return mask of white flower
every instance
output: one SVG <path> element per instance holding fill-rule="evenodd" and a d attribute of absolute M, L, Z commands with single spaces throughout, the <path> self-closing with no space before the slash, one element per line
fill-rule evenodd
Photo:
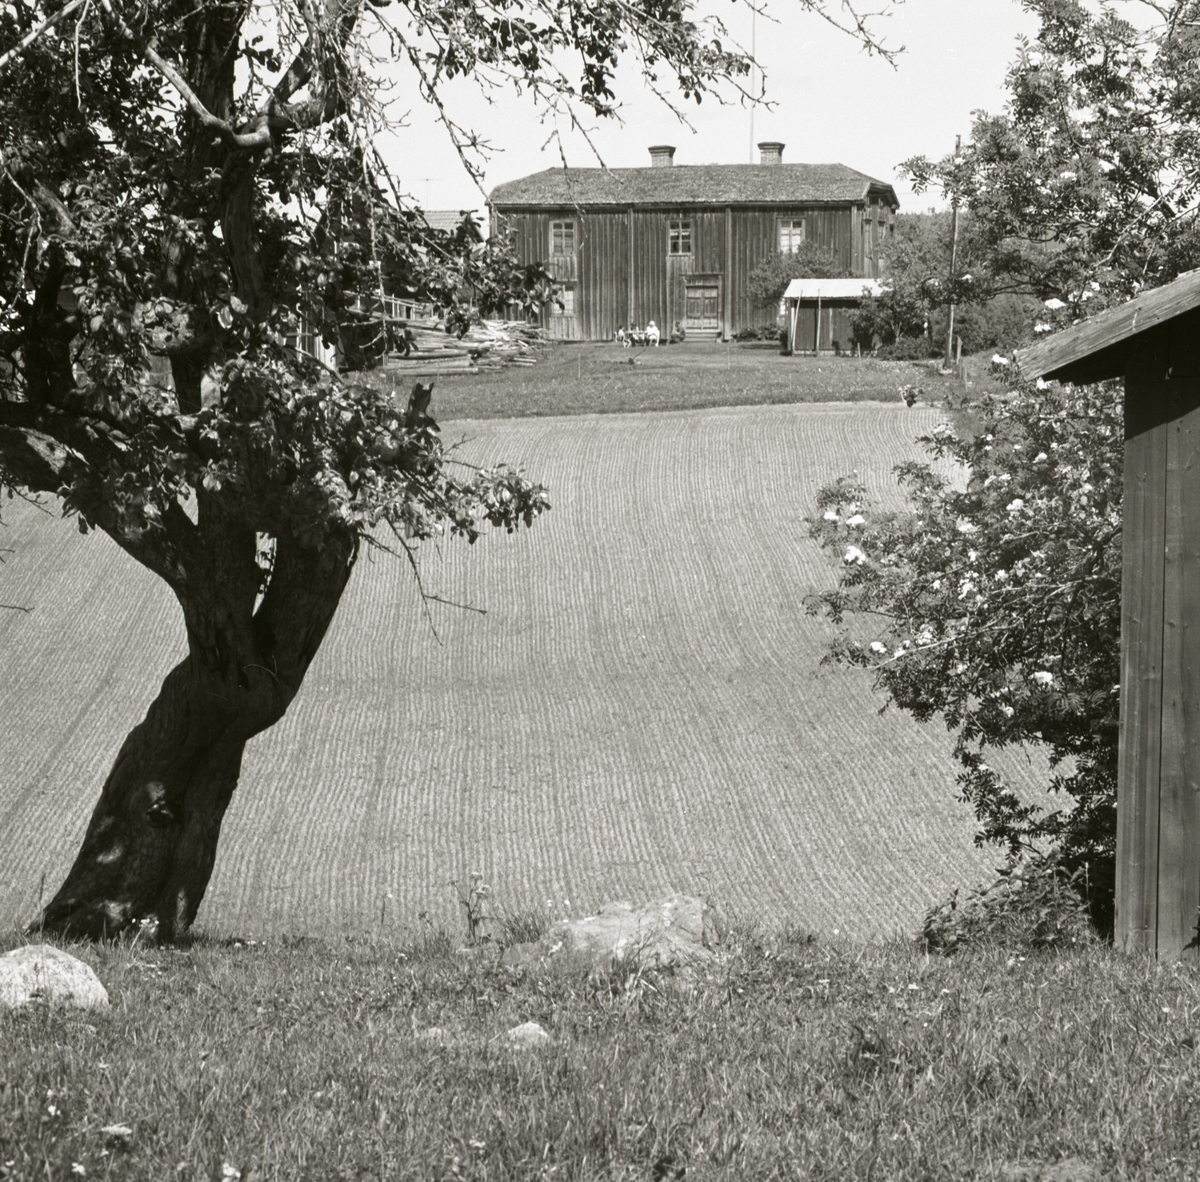
<path fill-rule="evenodd" d="M 1031 680 L 1042 686 L 1049 686 L 1053 684 L 1054 678 L 1053 673 L 1046 671 L 1036 671 L 1030 675 Z"/>
<path fill-rule="evenodd" d="M 823 515 L 823 520 L 837 523 L 840 519 L 838 514 L 834 509 L 829 509 Z"/>
<path fill-rule="evenodd" d="M 237 1182 L 242 1176 L 242 1172 L 230 1163 L 226 1162 L 222 1164 L 222 1178 L 230 1180 L 230 1182 Z"/>
<path fill-rule="evenodd" d="M 931 585 L 931 589 L 935 591 L 939 591 L 942 587 L 942 583 L 941 579 L 935 579 Z"/>
<path fill-rule="evenodd" d="M 1043 391 L 1050 389 L 1050 383 L 1043 378 L 1039 377 L 1036 382 L 1036 390 Z"/>
<path fill-rule="evenodd" d="M 1002 583 L 1008 580 L 1009 576 L 1006 570 L 1001 569 L 996 572 L 994 576 L 995 581 Z"/>
<path fill-rule="evenodd" d="M 1044 322 L 1040 322 L 1034 325 L 1034 332 L 1040 334 L 1052 331 L 1052 326 L 1049 324 Z"/>
<path fill-rule="evenodd" d="M 1101 289 L 1101 284 L 1097 281 L 1093 280 L 1089 282 L 1089 288 L 1093 291 L 1098 293 Z"/>
<path fill-rule="evenodd" d="M 846 524 L 850 527 L 855 528 L 865 524 L 865 518 L 860 512 L 847 519 Z"/>
<path fill-rule="evenodd" d="M 1044 306 L 1051 311 L 1056 311 L 1066 307 L 1065 302 L 1057 298 L 1052 298 L 1044 301 Z"/>
<path fill-rule="evenodd" d="M 978 530 L 978 526 L 969 521 L 963 519 L 956 522 L 956 529 L 961 533 L 970 535 Z"/>
<path fill-rule="evenodd" d="M 969 578 L 964 578 L 960 584 L 958 599 L 961 600 L 965 599 L 971 592 L 976 590 L 976 584 Z"/>
<path fill-rule="evenodd" d="M 1039 463 L 1046 462 L 1049 458 L 1047 452 L 1043 451 L 1034 457 L 1033 463 Z"/>
<path fill-rule="evenodd" d="M 1020 511 L 1024 508 L 1024 502 L 1022 498 L 1016 498 L 1006 506 L 1006 511 L 1010 513 L 1016 513 Z"/>
<path fill-rule="evenodd" d="M 999 708 L 1006 718 L 1013 718 L 1015 711 L 1013 707 L 1002 703 Z"/>
<path fill-rule="evenodd" d="M 857 564 L 861 565 L 867 561 L 867 556 L 862 550 L 854 546 L 850 546 L 843 557 L 846 564 Z"/>
<path fill-rule="evenodd" d="M 85 1176 L 87 1171 L 85 1166 L 81 1163 L 77 1162 L 73 1162 L 71 1166 L 71 1172 L 76 1175 Z"/>
<path fill-rule="evenodd" d="M 878 655 L 884 655 L 887 653 L 887 649 L 885 645 L 878 641 L 875 641 L 870 644 L 870 651 Z"/>
<path fill-rule="evenodd" d="M 973 563 L 976 562 L 979 556 L 979 551 L 972 549 L 968 549 L 968 560 Z"/>
<path fill-rule="evenodd" d="M 994 354 L 991 359 L 991 364 L 994 366 L 998 366 L 1007 367 L 1010 363 L 1008 359 L 998 354 Z"/>

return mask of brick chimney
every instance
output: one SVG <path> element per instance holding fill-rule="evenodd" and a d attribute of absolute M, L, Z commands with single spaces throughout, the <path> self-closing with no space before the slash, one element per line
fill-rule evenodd
<path fill-rule="evenodd" d="M 649 147 L 652 167 L 671 167 L 673 164 L 673 158 L 675 151 L 675 146 L 659 145 Z"/>
<path fill-rule="evenodd" d="M 768 141 L 757 144 L 760 151 L 760 165 L 782 165 L 782 153 L 785 145 L 781 142 Z"/>

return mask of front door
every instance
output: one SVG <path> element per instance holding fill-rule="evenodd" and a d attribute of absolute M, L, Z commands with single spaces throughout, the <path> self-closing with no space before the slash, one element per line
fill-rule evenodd
<path fill-rule="evenodd" d="M 686 288 L 686 297 L 684 327 L 685 331 L 714 331 L 720 329 L 720 308 L 721 284 L 719 276 L 708 275 L 689 277 Z"/>

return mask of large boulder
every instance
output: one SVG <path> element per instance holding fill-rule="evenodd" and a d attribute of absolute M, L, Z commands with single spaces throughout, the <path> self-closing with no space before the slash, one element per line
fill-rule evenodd
<path fill-rule="evenodd" d="M 609 902 L 595 915 L 580 919 L 565 919 L 554 923 L 540 940 L 510 947 L 503 953 L 502 964 L 512 967 L 552 964 L 572 970 L 609 970 L 619 965 L 659 969 L 695 966 L 714 957 L 725 937 L 726 921 L 719 908 L 693 896 L 677 894 L 635 909 L 630 902 Z"/>
<path fill-rule="evenodd" d="M 20 947 L 0 957 L 0 1007 L 13 1009 L 35 1002 L 42 1002 L 50 1005 L 86 1009 L 104 1008 L 110 1003 L 107 993 L 90 966 L 51 945 L 30 945 Z"/>

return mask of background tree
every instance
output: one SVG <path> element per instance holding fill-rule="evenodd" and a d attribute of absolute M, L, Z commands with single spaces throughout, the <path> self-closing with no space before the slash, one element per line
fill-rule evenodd
<path fill-rule="evenodd" d="M 1195 0 L 1164 0 L 1160 3 L 1065 0 L 1022 0 L 1022 8 L 1038 17 L 1037 38 L 1024 41 L 1006 79 L 1010 98 L 1000 115 L 977 114 L 969 142 L 959 153 L 936 162 L 918 157 L 904 164 L 918 191 L 938 187 L 946 196 L 956 195 L 975 220 L 985 250 L 975 277 L 993 292 L 1021 292 L 1070 304 L 1077 316 L 1200 264 L 1196 198 L 1200 172 L 1200 4 Z M 1156 18 L 1148 30 L 1125 17 Z"/>
<path fill-rule="evenodd" d="M 878 342 L 917 357 L 937 355 L 944 345 L 948 306 L 952 299 L 956 305 L 955 329 L 967 353 L 985 349 L 1011 349 L 1025 342 L 1042 312 L 1041 301 L 998 288 L 993 279 L 988 246 L 980 233 L 978 220 L 967 210 L 960 214 L 956 273 L 952 283 L 950 274 L 951 212 L 930 210 L 922 213 L 898 214 L 883 252 L 881 277 L 886 288 L 881 296 L 867 298 L 855 316 L 855 335 L 864 342 Z"/>
<path fill-rule="evenodd" d="M 513 87 L 563 118 L 615 113 L 614 70 L 626 54 L 656 90 L 670 82 L 691 101 L 748 72 L 748 58 L 728 49 L 719 23 L 697 21 L 688 0 L 636 0 L 630 4 L 505 0 L 428 5 L 424 0 L 249 0 L 10 0 L 0 8 L 0 483 L 27 495 L 56 494 L 84 532 L 97 527 L 172 588 L 184 616 L 188 651 L 119 751 L 71 871 L 41 916 L 44 927 L 99 936 L 147 919 L 168 939 L 192 924 L 213 866 L 222 818 L 237 783 L 246 740 L 278 721 L 294 697 L 336 610 L 361 546 L 390 544 L 414 563 L 419 542 L 447 532 L 474 540 L 484 522 L 513 530 L 547 508 L 546 492 L 509 469 L 471 471 L 442 448 L 424 388 L 400 407 L 288 348 L 299 313 L 329 336 L 387 282 L 409 295 L 450 309 L 474 285 L 485 303 L 536 290 L 539 277 L 513 273 L 502 248 L 484 247 L 470 231 L 440 236 L 400 200 L 377 146 L 388 130 L 391 87 L 402 80 L 434 106 L 468 167 L 479 175 L 483 142 L 455 122 L 442 93 L 454 78 Z M 875 45 L 847 2 L 827 13 L 821 0 L 804 4 Z"/>
<path fill-rule="evenodd" d="M 840 264 L 833 250 L 805 241 L 794 252 L 776 252 L 768 256 L 751 270 L 747 278 L 747 291 L 752 301 L 762 305 L 773 313 L 777 312 L 779 304 L 789 283 L 795 278 L 837 278 L 849 276 L 850 272 Z"/>

